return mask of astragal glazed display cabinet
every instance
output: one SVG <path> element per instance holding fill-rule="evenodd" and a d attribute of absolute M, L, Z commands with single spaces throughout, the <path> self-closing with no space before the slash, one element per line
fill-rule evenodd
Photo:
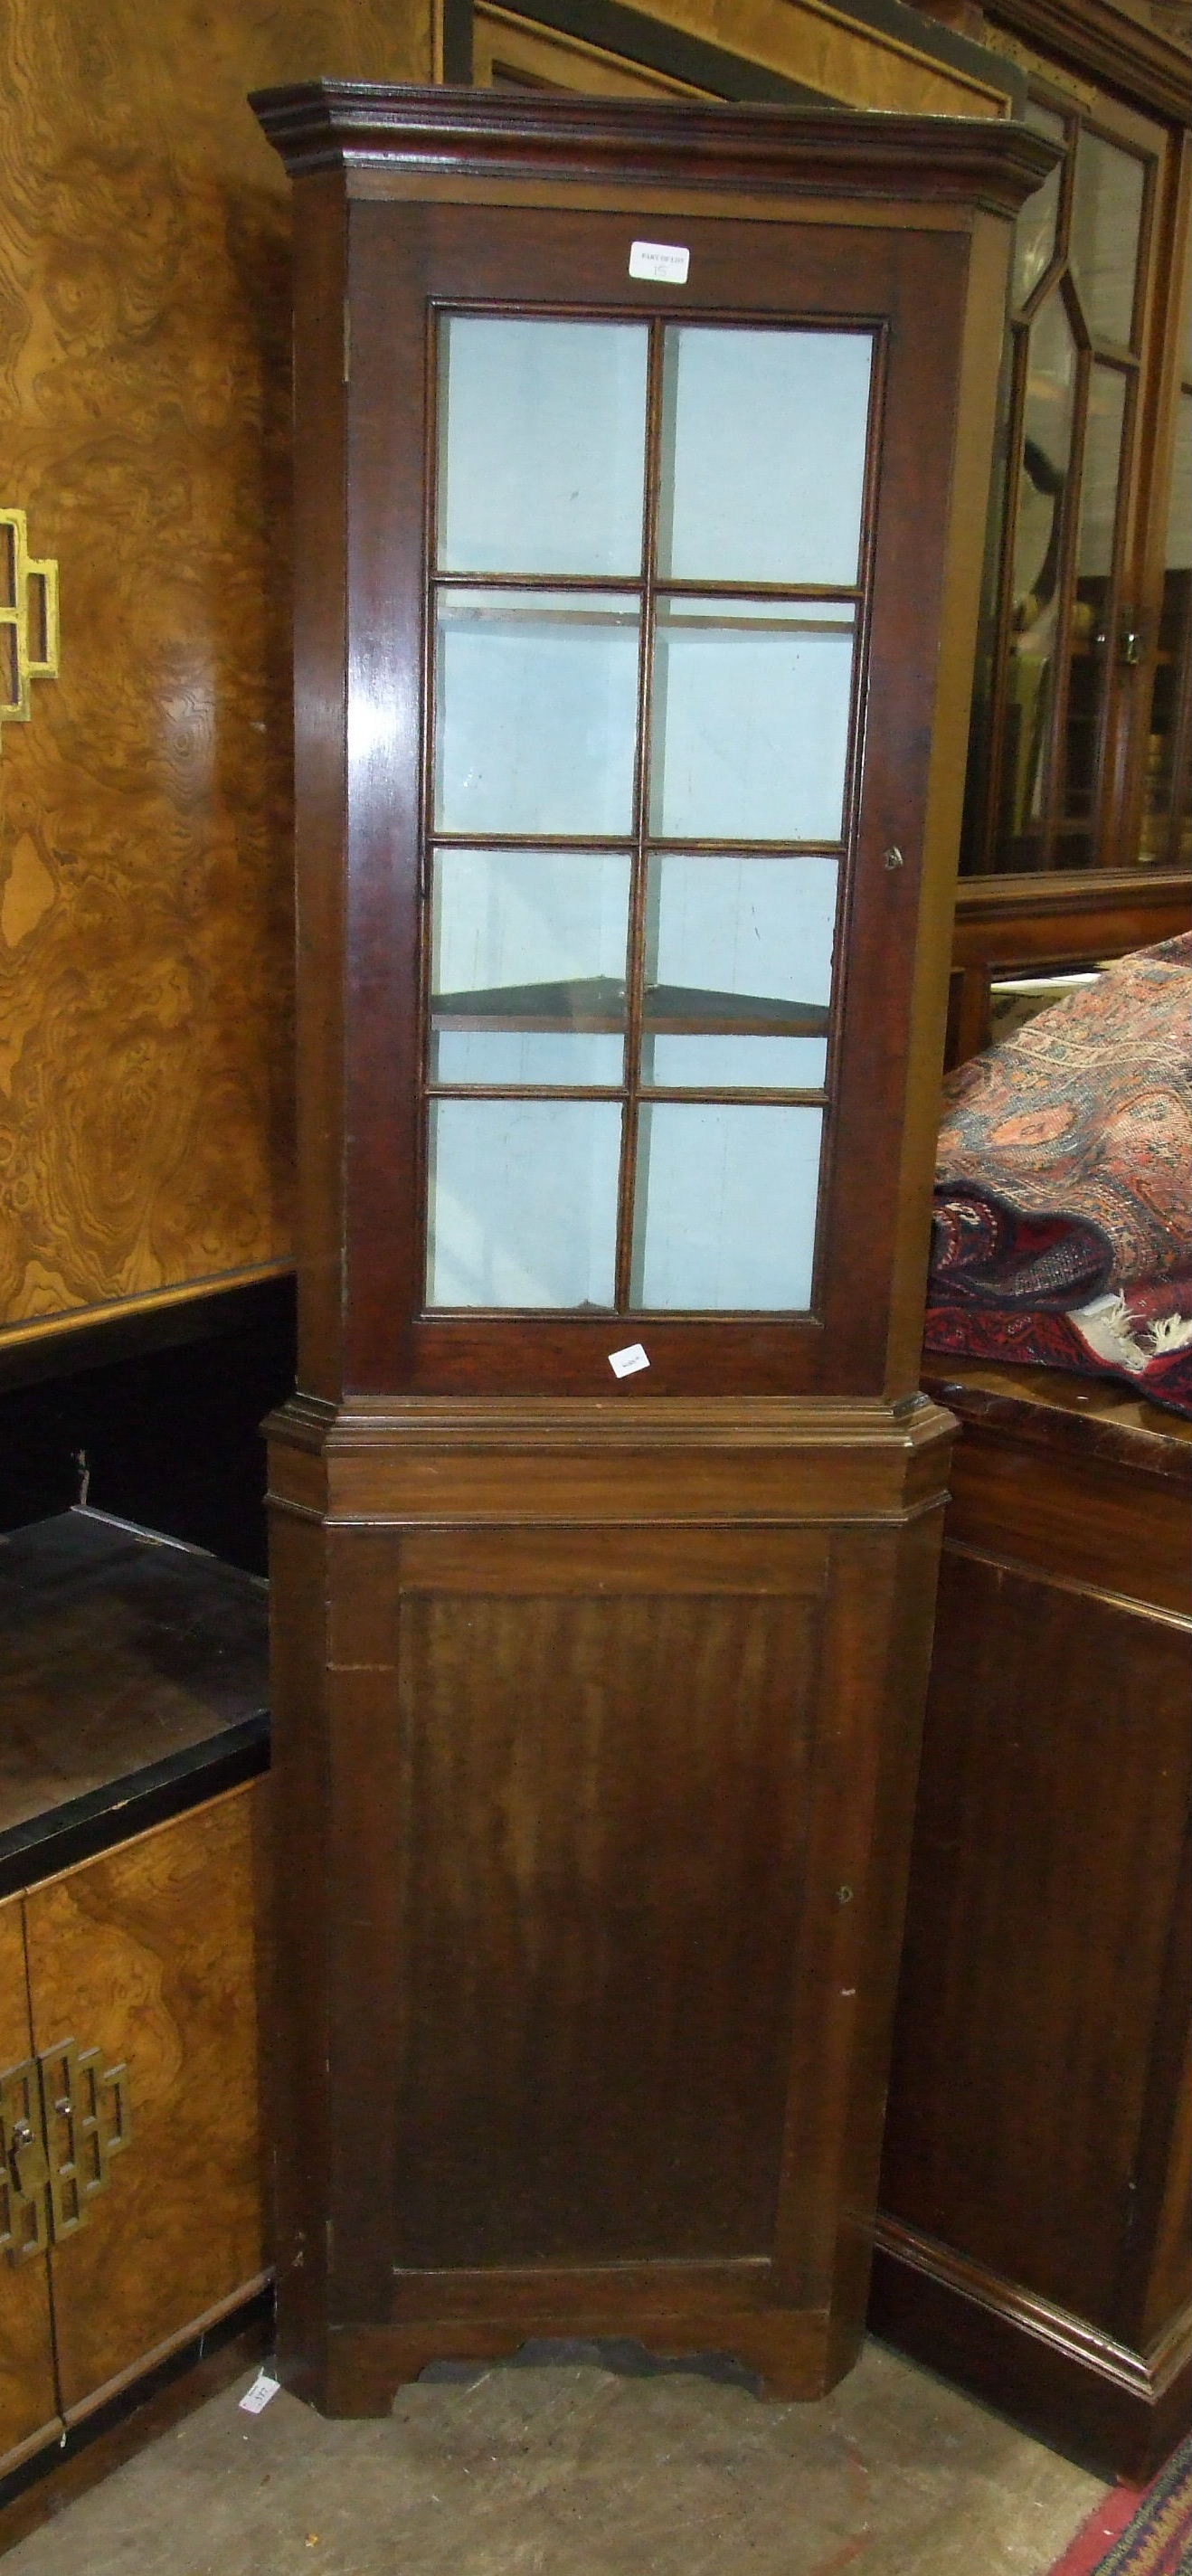
<path fill-rule="evenodd" d="M 375 2412 L 432 2358 L 507 2354 L 533 2335 L 633 2336 L 657 2352 L 730 2351 L 786 2395 L 815 2396 L 847 2368 L 862 2334 L 914 1777 L 951 1423 L 916 1381 L 951 903 L 1010 221 L 1053 149 L 1010 125 L 318 85 L 254 101 L 295 182 L 301 1356 L 298 1393 L 270 1424 L 279 1866 L 278 2264 L 283 2373 L 330 2411 Z"/>

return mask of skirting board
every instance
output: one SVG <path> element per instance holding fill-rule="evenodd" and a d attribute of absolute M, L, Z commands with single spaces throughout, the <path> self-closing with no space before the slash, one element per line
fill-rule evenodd
<path fill-rule="evenodd" d="M 884 2216 L 877 2226 L 869 2317 L 870 2330 L 919 2362 L 960 2384 L 1066 2455 L 1107 2477 L 1149 2478 L 1187 2429 L 1192 2399 L 1192 2310 L 1177 2316 L 1154 2348 L 1143 2354 L 1117 2342 L 1102 2330 Z"/>

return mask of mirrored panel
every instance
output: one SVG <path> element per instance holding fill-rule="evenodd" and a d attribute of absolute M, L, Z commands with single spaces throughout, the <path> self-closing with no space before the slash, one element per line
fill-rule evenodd
<path fill-rule="evenodd" d="M 438 1307 L 609 1309 L 614 1299 L 617 1202 L 622 1110 L 614 1101 L 437 1099 L 430 1103 L 427 1304 Z"/>
<path fill-rule="evenodd" d="M 1070 257 L 1093 336 L 1128 345 L 1132 339 L 1145 177 L 1144 163 L 1133 155 L 1085 129 L 1078 141 L 1070 232 Z"/>
<path fill-rule="evenodd" d="M 630 868 L 627 854 L 440 849 L 434 861 L 430 1078 L 437 1083 L 618 1085 L 622 1079 Z"/>
<path fill-rule="evenodd" d="M 439 594 L 435 819 L 438 830 L 480 836 L 492 833 L 623 837 L 632 829 L 638 676 L 639 609 L 633 596 L 447 589 Z"/>
<path fill-rule="evenodd" d="M 1051 718 L 1056 676 L 1060 587 L 1075 408 L 1078 351 L 1062 297 L 1056 294 L 1044 303 L 1030 330 L 1013 564 L 1013 620 L 1006 764 L 1003 787 L 1003 829 L 1017 865 L 1038 864 L 1049 771 Z"/>
<path fill-rule="evenodd" d="M 636 577 L 641 570 L 648 333 L 645 325 L 456 315 L 442 325 L 440 391 L 439 568 L 448 571 Z"/>
<path fill-rule="evenodd" d="M 1173 866 L 1188 864 L 1192 797 L 1192 775 L 1188 758 L 1190 666 L 1192 662 L 1192 393 L 1184 390 L 1178 400 L 1169 489 L 1165 570 L 1149 738 L 1143 835 L 1143 856 Z"/>
<path fill-rule="evenodd" d="M 854 650 L 854 614 L 850 604 L 818 602 L 780 603 L 685 598 L 659 600 L 657 613 L 649 807 L 651 832 L 663 838 L 836 843 L 842 837 Z"/>
<path fill-rule="evenodd" d="M 807 1089 L 824 1085 L 839 863 L 830 857 L 761 858 L 665 854 L 650 860 L 641 1080 L 664 1087 Z"/>
<path fill-rule="evenodd" d="M 1126 377 L 1104 363 L 1094 363 L 1089 373 L 1077 538 L 1076 594 L 1074 599 L 1062 800 L 1063 810 L 1069 819 L 1092 819 L 1099 766 L 1100 731 L 1111 668 L 1108 646 L 1126 402 Z M 1085 855 L 1070 835 L 1066 847 L 1067 863 L 1093 864 L 1091 838 Z"/>
<path fill-rule="evenodd" d="M 666 333 L 662 462 L 659 514 L 659 574 L 666 579 L 848 587 L 858 579 L 873 342 L 868 334 L 804 330 L 755 330 L 676 326 Z"/>
<path fill-rule="evenodd" d="M 823 1114 L 818 1107 L 762 1104 L 653 1102 L 640 1108 L 632 1303 L 645 1309 L 802 1311 L 810 1304 Z"/>

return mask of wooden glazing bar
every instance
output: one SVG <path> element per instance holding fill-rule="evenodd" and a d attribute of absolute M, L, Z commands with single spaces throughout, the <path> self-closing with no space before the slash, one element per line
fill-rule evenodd
<path fill-rule="evenodd" d="M 510 850 L 543 853 L 632 852 L 634 845 L 633 836 L 519 834 L 485 833 L 453 833 L 440 830 L 430 837 L 432 848 L 463 848 L 480 852 Z M 687 856 L 721 855 L 768 859 L 818 855 L 840 860 L 846 847 L 843 841 L 778 841 L 752 842 L 744 840 L 702 839 L 696 836 L 655 836 L 650 840 L 651 851 Z"/>
<path fill-rule="evenodd" d="M 993 604 L 993 628 L 998 634 L 1008 631 L 1020 500 L 1021 462 L 1029 353 L 1029 327 L 1024 325 L 1013 331 L 1006 448 L 1007 461 L 1002 514 L 1000 566 Z M 1001 653 L 995 657 L 988 717 L 989 749 L 982 842 L 972 856 L 973 874 L 988 875 L 995 844 L 1000 840 L 1000 819 L 1006 767 L 1010 688 L 1009 656 Z"/>
<path fill-rule="evenodd" d="M 825 1089 L 760 1087 L 680 1088 L 640 1084 L 634 1098 L 650 1102 L 671 1102 L 683 1105 L 763 1105 L 826 1106 L 830 1096 Z M 622 1090 L 585 1085 L 535 1084 L 527 1082 L 516 1084 L 426 1084 L 427 1098 L 492 1100 L 513 1099 L 620 1102 L 626 1097 Z"/>
<path fill-rule="evenodd" d="M 579 596 L 609 594 L 644 596 L 647 590 L 659 597 L 722 599 L 733 605 L 738 601 L 815 606 L 821 603 L 860 606 L 864 589 L 850 586 L 668 578 L 649 582 L 638 574 L 581 575 L 549 572 L 540 573 L 443 571 L 435 570 L 431 577 L 434 590 L 497 591 L 513 594 L 565 593 Z"/>
<path fill-rule="evenodd" d="M 638 1128 L 637 1105 L 644 1012 L 645 953 L 648 882 L 647 840 L 651 766 L 653 702 L 653 585 L 656 563 L 662 428 L 662 387 L 665 322 L 659 318 L 650 324 L 647 388 L 643 529 L 644 588 L 639 649 L 639 691 L 634 793 L 635 842 L 631 873 L 626 1003 L 625 1090 L 618 1197 L 615 1298 L 618 1311 L 629 1306 L 637 1168 Z"/>
<path fill-rule="evenodd" d="M 1053 673 L 1046 760 L 1046 784 L 1041 833 L 1042 845 L 1041 866 L 1045 871 L 1054 863 L 1055 841 L 1063 836 L 1064 815 L 1061 801 L 1066 782 L 1067 731 L 1072 669 L 1072 639 L 1092 362 L 1088 340 L 1076 334 L 1076 377 L 1073 410 L 1073 428 L 1062 507 L 1063 518 L 1052 665 Z"/>

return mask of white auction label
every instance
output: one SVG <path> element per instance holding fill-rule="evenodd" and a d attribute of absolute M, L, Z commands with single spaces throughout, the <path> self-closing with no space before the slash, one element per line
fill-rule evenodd
<path fill-rule="evenodd" d="M 609 1354 L 609 1364 L 617 1378 L 623 1378 L 649 1367 L 650 1361 L 644 1348 L 639 1342 Z"/>
<path fill-rule="evenodd" d="M 687 247 L 658 244 L 639 240 L 632 243 L 629 259 L 629 276 L 636 278 L 683 285 L 688 281 L 690 252 Z"/>
<path fill-rule="evenodd" d="M 261 2371 L 239 2402 L 240 2410 L 259 2415 L 279 2391 L 280 2382 L 265 2371 Z"/>

